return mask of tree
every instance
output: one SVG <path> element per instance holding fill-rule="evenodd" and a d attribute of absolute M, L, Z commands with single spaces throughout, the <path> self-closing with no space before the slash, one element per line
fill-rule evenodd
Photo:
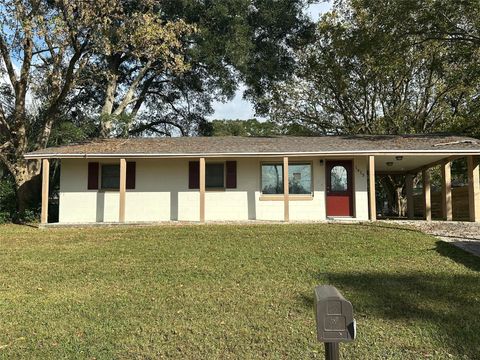
<path fill-rule="evenodd" d="M 394 23 L 378 23 L 377 19 L 384 19 L 384 12 L 387 7 L 392 14 L 402 12 L 398 8 L 394 11 L 388 6 L 365 7 L 368 1 L 338 2 L 333 12 L 324 16 L 318 24 L 316 42 L 299 53 L 299 69 L 292 79 L 277 86 L 268 99 L 270 105 L 270 116 L 276 121 L 282 123 L 296 123 L 319 133 L 367 133 L 421 133 L 448 129 L 446 123 L 452 124 L 458 115 L 459 104 L 465 105 L 476 92 L 478 77 L 475 83 L 458 81 L 461 74 L 464 78 L 466 64 L 460 65 L 458 61 L 452 63 L 450 50 L 444 42 L 424 41 L 419 34 L 406 35 L 399 33 Z"/>
<path fill-rule="evenodd" d="M 30 1 L 7 0 L 1 5 L 0 24 L 0 67 L 6 75 L 8 81 L 2 85 L 0 95 L 0 160 L 14 178 L 19 212 L 23 213 L 34 196 L 35 179 L 40 171 L 40 161 L 27 161 L 24 157 L 25 152 L 42 148 L 46 146 L 57 115 L 64 101 L 75 83 L 78 74 L 85 65 L 89 31 L 78 28 L 76 19 L 89 15 L 66 3 L 29 0 Z M 29 111 L 29 99 L 37 89 L 41 89 L 46 96 L 42 98 L 42 104 L 34 111 Z"/>
<path fill-rule="evenodd" d="M 170 0 L 156 3 L 152 16 L 159 22 L 176 24 L 177 32 L 181 32 L 180 42 L 169 48 L 170 52 L 176 55 L 181 69 L 169 67 L 166 54 L 132 57 L 128 54 L 133 51 L 132 46 L 122 48 L 113 57 L 110 51 L 99 51 L 95 59 L 96 65 L 87 77 L 82 90 L 83 96 L 76 98 L 89 113 L 100 113 L 104 136 L 136 136 L 148 134 L 167 135 L 191 135 L 201 133 L 207 124 L 206 117 L 213 112 L 211 105 L 213 100 L 224 100 L 232 97 L 240 81 L 248 87 L 247 95 L 251 100 L 264 91 L 269 85 L 290 73 L 294 66 L 293 50 L 307 41 L 311 34 L 311 23 L 302 13 L 306 2 L 301 0 L 291 1 L 224 1 L 202 2 L 191 0 Z M 121 10 L 133 15 L 141 6 L 137 3 Z M 108 44 L 102 47 L 108 50 L 116 44 L 117 36 L 106 38 Z M 129 18 L 126 24 L 114 24 L 116 29 L 128 26 Z M 149 56 L 153 62 L 147 71 L 145 66 L 149 64 Z M 140 49 L 144 43 L 138 43 Z"/>
<path fill-rule="evenodd" d="M 211 123 L 211 132 L 207 135 L 216 136 L 267 136 L 280 135 L 282 132 L 280 128 L 275 124 L 269 121 L 261 122 L 255 119 L 251 119 L 247 120 L 213 120 Z"/>

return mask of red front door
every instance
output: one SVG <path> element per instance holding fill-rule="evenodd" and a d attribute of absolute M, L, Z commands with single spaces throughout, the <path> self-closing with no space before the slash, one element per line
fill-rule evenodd
<path fill-rule="evenodd" d="M 352 161 L 348 160 L 349 161 L 343 160 L 339 161 L 335 160 L 336 161 L 326 161 L 326 212 L 327 216 L 353 216 L 353 198 Z"/>

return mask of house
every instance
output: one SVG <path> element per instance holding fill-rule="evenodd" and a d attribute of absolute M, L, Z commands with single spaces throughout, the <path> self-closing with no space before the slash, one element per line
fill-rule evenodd
<path fill-rule="evenodd" d="M 375 220 L 377 215 L 375 201 L 375 174 L 406 174 L 408 216 L 413 218 L 413 178 L 418 173 L 423 173 L 423 203 L 426 219 L 431 221 L 431 205 L 429 168 L 441 165 L 443 177 L 442 206 L 444 220 L 452 220 L 450 162 L 460 157 L 467 157 L 469 178 L 468 203 L 471 221 L 480 221 L 480 188 L 478 157 L 480 153 L 480 142 L 475 139 L 458 136 L 433 135 L 401 136 L 250 137 L 202 137 L 107 139 L 80 144 L 49 148 L 26 154 L 26 159 L 39 159 L 43 160 L 42 223 L 47 223 L 48 205 L 49 161 L 57 158 L 61 163 L 59 206 L 59 223 L 194 221 L 235 221 L 256 220 L 291 221 L 319 221 L 329 219 Z"/>

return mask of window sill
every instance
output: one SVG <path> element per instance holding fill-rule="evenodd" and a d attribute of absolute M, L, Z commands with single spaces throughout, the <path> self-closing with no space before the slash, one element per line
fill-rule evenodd
<path fill-rule="evenodd" d="M 313 195 L 289 195 L 288 198 L 289 201 L 311 201 L 314 199 Z M 284 201 L 284 195 L 261 195 L 259 198 L 260 201 Z"/>

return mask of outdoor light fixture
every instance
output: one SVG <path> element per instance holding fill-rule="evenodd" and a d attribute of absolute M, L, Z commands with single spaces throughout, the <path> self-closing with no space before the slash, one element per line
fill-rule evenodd
<path fill-rule="evenodd" d="M 324 161 L 322 158 L 320 161 L 320 165 L 323 166 Z"/>
<path fill-rule="evenodd" d="M 403 156 L 397 156 L 394 158 L 398 161 L 399 161 L 403 160 Z"/>
<path fill-rule="evenodd" d="M 393 162 L 386 162 L 386 165 L 389 166 L 393 166 Z"/>

